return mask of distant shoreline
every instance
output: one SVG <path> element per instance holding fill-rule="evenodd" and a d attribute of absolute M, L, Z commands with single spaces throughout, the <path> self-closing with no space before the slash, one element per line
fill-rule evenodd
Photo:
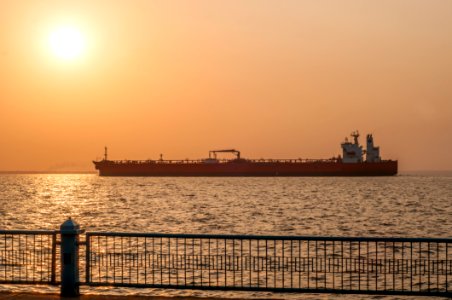
<path fill-rule="evenodd" d="M 97 174 L 97 172 L 95 171 L 0 171 L 0 174 Z"/>
<path fill-rule="evenodd" d="M 452 176 L 452 170 L 418 170 L 414 171 L 407 171 L 399 172 L 398 176 L 399 175 L 408 175 L 415 176 L 413 175 L 431 176 L 435 176 L 433 175 L 439 176 L 437 175 L 446 176 Z"/>

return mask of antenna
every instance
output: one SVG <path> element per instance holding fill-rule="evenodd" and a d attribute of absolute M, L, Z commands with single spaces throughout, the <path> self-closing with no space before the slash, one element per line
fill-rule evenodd
<path fill-rule="evenodd" d="M 104 160 L 106 161 L 108 157 L 108 150 L 106 146 L 105 145 L 104 151 L 105 149 L 104 156 Z"/>
<path fill-rule="evenodd" d="M 357 130 L 353 132 L 352 131 L 351 135 L 354 139 L 354 143 L 357 145 L 359 144 L 358 139 L 360 135 L 358 130 Z"/>

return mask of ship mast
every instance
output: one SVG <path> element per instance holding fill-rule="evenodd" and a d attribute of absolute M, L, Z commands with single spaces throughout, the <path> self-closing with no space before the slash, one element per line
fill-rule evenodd
<path fill-rule="evenodd" d="M 359 145 L 358 139 L 360 135 L 359 132 L 360 131 L 355 130 L 357 131 L 352 132 L 351 135 L 354 139 L 354 143 L 355 145 Z"/>
<path fill-rule="evenodd" d="M 108 157 L 108 150 L 106 146 L 105 145 L 104 152 L 104 160 L 106 161 Z"/>

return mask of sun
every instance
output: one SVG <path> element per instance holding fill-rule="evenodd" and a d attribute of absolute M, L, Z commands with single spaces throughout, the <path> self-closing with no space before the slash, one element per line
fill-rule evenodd
<path fill-rule="evenodd" d="M 68 26 L 56 28 L 50 35 L 49 38 L 49 42 L 52 53 L 57 57 L 64 60 L 72 60 L 82 55 L 85 49 L 85 40 L 83 35 L 77 28 Z"/>

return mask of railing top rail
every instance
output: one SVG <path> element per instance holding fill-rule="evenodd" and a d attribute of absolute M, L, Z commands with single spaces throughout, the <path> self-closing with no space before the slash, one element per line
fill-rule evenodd
<path fill-rule="evenodd" d="M 179 238 L 218 239 L 235 239 L 258 240 L 289 240 L 322 241 L 338 241 L 361 242 L 422 242 L 445 243 L 452 243 L 452 238 L 413 238 L 391 237 L 345 237 L 323 236 L 272 236 L 240 235 L 205 234 L 178 234 L 156 233 L 119 232 L 86 232 L 87 237 L 92 236 L 129 237 L 146 237 Z"/>
<path fill-rule="evenodd" d="M 53 235 L 59 233 L 59 231 L 53 230 L 0 230 L 0 234 L 19 234 L 38 235 Z"/>
<path fill-rule="evenodd" d="M 335 157 L 331 158 L 323 158 L 317 159 L 313 158 L 296 158 L 288 159 L 284 158 L 280 159 L 262 158 L 258 159 L 254 158 L 249 159 L 245 158 L 238 160 L 241 162 L 245 162 L 258 164 L 279 163 L 303 164 L 308 163 L 316 163 L 320 162 L 327 163 L 336 163 L 342 160 L 338 158 Z M 207 158 L 202 159 L 188 159 L 158 160 L 126 160 L 128 159 L 120 160 L 108 160 L 107 162 L 111 164 L 198 164 L 213 163 Z M 220 164 L 233 163 L 237 161 L 237 159 L 215 159 L 215 162 Z M 381 160 L 381 162 L 396 162 L 396 160 Z M 359 164 L 367 164 L 370 162 L 363 161 Z"/>
<path fill-rule="evenodd" d="M 207 159 L 176 159 L 172 160 L 110 160 L 106 162 L 116 164 L 199 164 L 212 163 Z M 259 164 L 262 163 L 307 163 L 326 162 L 335 163 L 339 160 L 337 158 L 321 159 L 307 159 L 303 158 L 283 159 L 241 159 L 240 162 L 247 162 Z M 232 163 L 238 161 L 235 159 L 216 159 L 216 163 L 224 164 L 225 163 Z"/>

